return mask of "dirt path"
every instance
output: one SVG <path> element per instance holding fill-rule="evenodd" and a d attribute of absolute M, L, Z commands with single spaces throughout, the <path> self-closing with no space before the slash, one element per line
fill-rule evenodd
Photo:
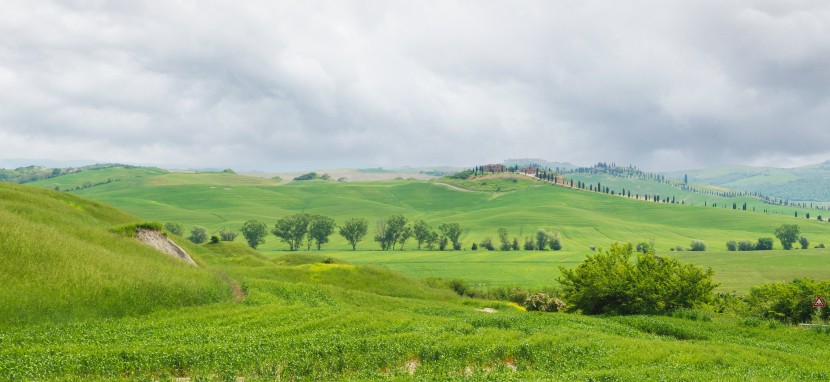
<path fill-rule="evenodd" d="M 458 191 L 467 192 L 478 192 L 476 191 L 470 190 L 462 188 L 452 185 L 446 183 L 436 182 L 435 185 L 439 185 L 444 186 L 451 189 Z"/>

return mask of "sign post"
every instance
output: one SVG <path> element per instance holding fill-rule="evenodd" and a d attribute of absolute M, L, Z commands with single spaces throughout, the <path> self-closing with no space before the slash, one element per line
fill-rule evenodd
<path fill-rule="evenodd" d="M 815 300 L 812 305 L 817 308 L 818 315 L 820 316 L 821 312 L 821 309 L 827 305 L 825 303 L 821 296 L 817 296 Z"/>

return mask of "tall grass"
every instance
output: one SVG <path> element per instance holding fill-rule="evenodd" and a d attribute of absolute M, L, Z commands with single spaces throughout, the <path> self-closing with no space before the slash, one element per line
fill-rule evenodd
<path fill-rule="evenodd" d="M 0 184 L 0 277 L 3 287 L 0 291 L 0 322 L 28 322 L 46 320 L 65 320 L 83 317 L 118 316 L 145 313 L 163 307 L 177 307 L 226 300 L 229 296 L 228 288 L 219 277 L 203 269 L 195 269 L 159 253 L 134 239 L 112 231 L 113 224 L 123 224 L 136 219 L 107 207 L 69 195 L 23 186 Z"/>

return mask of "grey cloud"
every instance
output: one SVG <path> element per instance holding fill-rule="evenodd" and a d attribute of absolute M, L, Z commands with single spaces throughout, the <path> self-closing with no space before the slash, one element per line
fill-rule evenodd
<path fill-rule="evenodd" d="M 16 2 L 0 15 L 0 88 L 0 137 L 8 142 L 0 156 L 67 159 L 95 157 L 102 161 L 177 163 L 200 166 L 294 169 L 326 165 L 343 166 L 471 164 L 513 157 L 537 157 L 582 163 L 603 160 L 638 164 L 649 169 L 671 169 L 719 163 L 794 164 L 830 157 L 830 94 L 830 5 L 820 1 L 766 2 L 679 1 L 673 2 L 636 1 L 617 4 L 594 1 L 564 2 L 385 2 L 148 2 Z"/>

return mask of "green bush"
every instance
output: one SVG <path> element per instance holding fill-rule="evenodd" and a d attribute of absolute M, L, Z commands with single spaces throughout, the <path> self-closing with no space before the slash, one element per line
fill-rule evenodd
<path fill-rule="evenodd" d="M 164 224 L 164 229 L 173 234 L 178 236 L 182 236 L 184 232 L 184 226 L 180 223 L 168 222 Z"/>
<path fill-rule="evenodd" d="M 641 242 L 636 245 L 636 251 L 644 254 L 652 251 L 652 247 L 649 243 L 645 242 Z"/>
<path fill-rule="evenodd" d="M 208 239 L 207 229 L 203 227 L 199 226 L 194 226 L 191 230 L 191 236 L 187 237 L 190 241 L 196 244 L 200 244 L 206 242 Z"/>
<path fill-rule="evenodd" d="M 741 251 L 749 251 L 753 250 L 757 247 L 756 246 L 753 242 L 747 240 L 743 240 L 738 243 L 738 250 Z"/>
<path fill-rule="evenodd" d="M 700 240 L 692 240 L 691 244 L 690 245 L 690 250 L 693 251 L 705 251 L 706 249 L 706 245 L 704 241 Z"/>
<path fill-rule="evenodd" d="M 673 311 L 680 308 L 691 308 L 711 301 L 711 292 L 718 285 L 712 281 L 713 272 L 690 264 L 682 264 L 677 259 L 657 257 L 651 252 L 644 254 L 637 254 L 636 264 L 629 261 L 634 253 L 633 244 L 613 244 L 611 249 L 587 256 L 586 260 L 574 269 L 560 267 L 561 275 L 558 280 L 562 286 L 566 302 L 574 309 L 580 310 L 585 314 L 617 313 L 622 314 L 661 313 Z"/>
<path fill-rule="evenodd" d="M 816 311 L 812 305 L 817 295 L 826 296 L 830 295 L 830 280 L 820 282 L 809 278 L 799 278 L 789 283 L 785 282 L 761 285 L 751 289 L 746 299 L 751 314 L 764 319 L 775 319 L 782 322 L 793 323 L 807 322 Z M 830 309 L 823 309 L 821 318 L 827 320 Z"/>
<path fill-rule="evenodd" d="M 772 250 L 773 248 L 773 238 L 767 237 L 762 237 L 764 238 L 759 238 L 755 246 L 756 251 L 757 250 Z"/>
<path fill-rule="evenodd" d="M 809 247 L 809 241 L 806 237 L 802 236 L 799 239 L 799 244 L 800 244 L 802 249 L 808 249 Z"/>
<path fill-rule="evenodd" d="M 733 240 L 731 240 L 727 242 L 726 245 L 728 251 L 736 251 L 737 249 L 737 243 Z"/>

